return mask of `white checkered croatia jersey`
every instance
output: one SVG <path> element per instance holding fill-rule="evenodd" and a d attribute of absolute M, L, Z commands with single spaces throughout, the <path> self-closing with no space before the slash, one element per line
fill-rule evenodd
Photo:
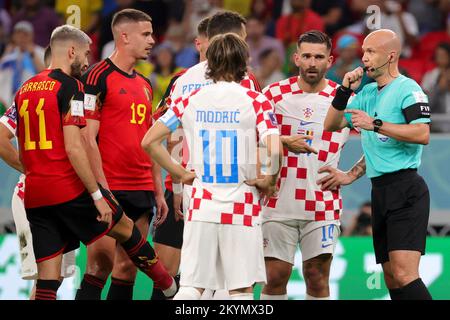
<path fill-rule="evenodd" d="M 278 196 L 270 199 L 267 205 L 263 209 L 263 219 L 290 219 L 313 220 L 317 221 L 339 219 L 342 209 L 342 198 L 339 189 L 335 191 L 322 191 L 316 182 L 326 174 L 318 174 L 319 167 L 328 166 L 337 168 L 341 151 L 350 134 L 348 128 L 335 132 L 324 131 L 323 124 L 329 107 L 335 95 L 337 84 L 329 80 L 325 89 L 318 93 L 305 93 L 298 86 L 297 77 L 292 77 L 266 87 L 263 92 L 274 105 L 276 118 L 279 125 L 281 135 L 291 136 L 300 134 L 313 136 L 312 140 L 307 141 L 313 148 L 317 150 L 319 154 L 295 154 L 284 149 L 283 164 L 278 182 L 279 188 Z"/>
<path fill-rule="evenodd" d="M 250 226 L 260 225 L 260 210 L 259 197 L 256 188 L 246 185 L 244 181 L 256 178 L 257 170 L 257 140 L 262 141 L 267 135 L 279 133 L 271 104 L 263 94 L 245 88 L 235 82 L 217 82 L 180 98 L 173 102 L 171 108 L 159 120 L 173 132 L 181 122 L 186 137 L 189 150 L 189 165 L 195 172 L 197 177 L 194 181 L 188 212 L 186 214 L 188 221 L 197 221 Z"/>
<path fill-rule="evenodd" d="M 187 71 L 177 79 L 172 87 L 169 99 L 168 104 L 185 95 L 213 83 L 212 79 L 207 79 L 205 74 L 207 70 L 207 61 L 203 61 L 186 70 Z M 254 77 L 249 75 L 246 75 L 240 84 L 244 87 L 256 91 L 260 91 L 259 86 Z"/>

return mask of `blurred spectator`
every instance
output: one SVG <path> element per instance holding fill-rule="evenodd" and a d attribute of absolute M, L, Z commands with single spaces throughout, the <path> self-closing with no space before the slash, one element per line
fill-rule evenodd
<path fill-rule="evenodd" d="M 5 22 L 2 21 L 4 20 L 0 18 L 0 57 L 2 56 L 6 46 L 8 40 L 9 34 L 10 33 L 6 30 L 9 28 L 5 27 Z M 2 12 L 0 9 L 0 17 Z M 5 11 L 4 11 L 5 13 L 7 12 Z"/>
<path fill-rule="evenodd" d="M 14 27 L 11 38 L 11 42 L 7 47 L 4 55 L 0 61 L 0 95 L 4 100 L 7 105 L 12 103 L 15 93 L 26 80 L 45 69 L 44 60 L 44 49 L 33 42 L 33 28 L 32 24 L 26 21 L 20 21 Z"/>
<path fill-rule="evenodd" d="M 343 77 L 346 73 L 351 71 L 360 66 L 363 66 L 360 56 L 360 46 L 358 41 L 353 35 L 345 34 L 338 39 L 337 43 L 336 50 L 339 55 L 332 67 L 328 71 L 326 77 L 331 80 L 341 85 Z M 370 80 L 365 73 L 362 80 L 362 83 L 358 89 L 357 92 L 361 90 L 364 85 L 370 82 Z"/>
<path fill-rule="evenodd" d="M 251 8 L 252 0 L 222 0 L 223 5 L 223 9 L 231 11 L 237 12 L 243 16 L 245 17 L 249 15 L 251 10 Z"/>
<path fill-rule="evenodd" d="M 0 8 L 0 25 L 2 26 L 4 34 L 7 35 L 9 35 L 11 31 L 11 18 L 7 10 L 2 8 Z"/>
<path fill-rule="evenodd" d="M 121 10 L 128 8 L 134 8 L 135 2 L 137 1 L 133 0 L 116 0 L 116 5 L 115 9 L 102 19 L 102 21 L 100 29 L 100 36 L 99 45 L 102 49 L 102 51 L 104 46 L 108 43 L 113 40 L 113 36 L 112 34 L 111 27 L 112 19 L 115 13 Z"/>
<path fill-rule="evenodd" d="M 372 235 L 371 217 L 372 213 L 371 202 L 366 202 L 361 205 L 359 210 L 359 214 L 357 216 L 353 217 L 352 221 L 348 227 L 344 229 L 343 236 L 367 236 Z"/>
<path fill-rule="evenodd" d="M 445 14 L 448 10 L 449 2 L 448 0 L 409 0 L 407 9 L 410 13 L 414 15 L 418 23 L 420 34 L 424 34 L 424 33 L 442 30 L 445 24 Z"/>
<path fill-rule="evenodd" d="M 272 48 L 268 48 L 260 53 L 258 59 L 260 62 L 259 68 L 255 71 L 255 75 L 258 81 L 262 88 L 279 81 L 284 79 L 285 77 L 281 70 L 282 63 L 279 55 L 276 49 Z"/>
<path fill-rule="evenodd" d="M 380 6 L 381 12 L 381 28 L 389 29 L 393 31 L 398 35 L 403 46 L 402 51 L 402 57 L 409 58 L 412 54 L 412 48 L 417 42 L 419 33 L 418 24 L 414 16 L 410 13 L 403 10 L 401 5 L 398 1 L 390 0 L 385 1 L 383 0 L 379 0 L 375 2 Z"/>
<path fill-rule="evenodd" d="M 340 22 L 342 21 L 343 10 L 345 6 L 345 0 L 329 0 L 325 1 L 321 0 L 312 0 L 311 9 L 322 17 L 325 25 L 325 31 L 329 36 L 333 36 L 333 34 L 339 30 L 342 26 Z"/>
<path fill-rule="evenodd" d="M 67 8 L 72 5 L 77 5 L 80 9 L 81 14 L 80 19 L 80 26 L 75 26 L 88 33 L 92 33 L 96 30 L 99 25 L 100 21 L 100 13 L 102 9 L 103 4 L 103 0 L 55 0 L 55 11 L 65 20 L 72 14 L 71 12 L 67 13 Z"/>
<path fill-rule="evenodd" d="M 153 105 L 156 106 L 159 102 L 164 94 L 171 80 L 174 75 L 182 70 L 182 68 L 177 67 L 175 63 L 175 52 L 173 48 L 169 42 L 165 42 L 156 47 L 153 54 L 155 58 L 155 65 L 153 73 L 150 76 L 150 80 L 152 85 L 153 91 Z"/>
<path fill-rule="evenodd" d="M 298 74 L 298 69 L 295 65 L 292 58 L 296 48 L 296 44 L 299 36 L 306 31 L 314 29 L 324 31 L 324 22 L 320 16 L 310 9 L 311 0 L 290 0 L 290 4 L 292 11 L 291 13 L 280 17 L 276 24 L 276 36 L 284 45 L 286 49 L 285 62 L 283 70 L 286 75 L 291 76 Z"/>
<path fill-rule="evenodd" d="M 272 0 L 253 0 L 251 6 L 251 11 L 250 15 L 255 17 L 265 25 L 265 34 L 272 37 L 275 37 L 275 21 L 273 17 L 273 8 L 274 8 Z"/>
<path fill-rule="evenodd" d="M 220 1 L 216 0 L 185 0 L 186 7 L 184 16 L 183 21 L 183 26 L 186 30 L 183 32 L 187 33 L 186 36 L 187 41 L 192 41 L 195 37 L 198 23 L 205 18 L 211 16 L 220 11 Z"/>
<path fill-rule="evenodd" d="M 22 0 L 23 7 L 19 10 L 13 18 L 13 25 L 19 22 L 24 20 L 30 22 L 34 29 L 34 42 L 38 45 L 42 47 L 46 47 L 49 43 L 50 37 L 53 30 L 58 26 L 62 24 L 61 20 L 56 13 L 53 8 L 45 6 L 43 0 Z"/>
<path fill-rule="evenodd" d="M 198 62 L 198 53 L 192 43 L 188 42 L 186 35 L 186 33 L 181 24 L 172 24 L 167 31 L 165 36 L 165 40 L 170 43 L 175 52 L 175 65 L 184 68 L 188 68 L 194 65 Z"/>
<path fill-rule="evenodd" d="M 255 16 L 251 16 L 247 18 L 246 30 L 247 28 L 247 36 L 246 41 L 249 46 L 250 52 L 250 66 L 255 70 L 260 66 L 259 58 L 260 54 L 264 51 L 268 49 L 274 49 L 279 56 L 279 61 L 284 62 L 284 58 L 285 54 L 284 48 L 282 44 L 279 40 L 269 36 L 264 35 L 265 24 Z"/>
<path fill-rule="evenodd" d="M 314 29 L 324 31 L 324 21 L 320 16 L 310 9 L 311 0 L 290 0 L 290 2 L 292 13 L 280 17 L 276 24 L 276 37 L 281 41 L 282 41 L 286 48 L 292 44 L 297 42 L 299 36 L 306 31 Z"/>
<path fill-rule="evenodd" d="M 450 43 L 440 43 L 436 49 L 435 54 L 436 68 L 430 71 L 425 74 L 421 85 L 425 92 L 428 94 L 430 106 L 433 115 L 441 119 L 435 119 L 438 121 L 433 121 L 431 128 L 433 132 L 450 132 L 450 55 Z M 438 114 L 446 114 L 449 118 L 438 117 Z"/>

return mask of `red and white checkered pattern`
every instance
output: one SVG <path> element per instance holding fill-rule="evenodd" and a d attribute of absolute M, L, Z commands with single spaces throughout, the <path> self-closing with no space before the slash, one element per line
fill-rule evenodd
<path fill-rule="evenodd" d="M 158 120 L 173 130 L 177 120 L 181 122 L 189 150 L 189 157 L 188 166 L 195 171 L 197 178 L 194 183 L 187 216 L 188 221 L 197 221 L 253 226 L 258 222 L 261 209 L 256 188 L 247 185 L 243 182 L 257 177 L 257 140 L 271 134 L 279 135 L 273 107 L 269 100 L 261 93 L 246 89 L 240 85 L 233 82 L 219 82 L 198 90 L 187 96 L 183 96 L 175 101 L 169 111 Z M 200 115 L 206 112 L 223 112 L 236 114 L 236 120 L 230 121 L 211 121 Z M 233 132 L 236 136 L 232 146 L 231 138 L 221 138 L 223 142 L 221 152 L 216 152 L 218 131 Z M 233 182 L 225 182 L 223 178 L 219 180 L 218 175 L 232 179 Z M 208 148 L 204 149 L 205 139 L 204 132 L 207 132 Z M 208 164 L 205 164 L 205 152 L 208 152 Z M 230 160 L 233 156 L 233 166 Z M 203 180 L 204 175 L 209 178 Z"/>
<path fill-rule="evenodd" d="M 15 107 L 14 102 L 0 118 L 0 123 L 1 123 L 14 135 L 16 134 L 17 122 L 17 111 Z"/>
<path fill-rule="evenodd" d="M 188 69 L 176 80 L 171 89 L 171 93 L 167 100 L 167 104 L 169 105 L 180 97 L 200 88 L 209 85 L 213 83 L 211 80 L 206 78 L 207 65 L 207 61 L 203 61 Z M 240 84 L 244 87 L 256 91 L 262 91 L 256 79 L 253 74 L 249 74 L 244 77 Z"/>
<path fill-rule="evenodd" d="M 264 94 L 271 100 L 275 107 L 275 113 L 279 126 L 281 135 L 291 136 L 303 132 L 310 131 L 313 137 L 311 145 L 319 154 L 303 154 L 297 155 L 284 149 L 283 165 L 280 174 L 279 184 L 280 190 L 277 198 L 271 198 L 268 203 L 263 209 L 263 219 L 297 219 L 318 221 L 339 219 L 342 209 L 342 200 L 339 190 L 333 191 L 322 191 L 316 182 L 325 175 L 317 173 L 320 168 L 326 165 L 337 167 L 341 149 L 348 138 L 349 130 L 345 129 L 331 133 L 323 130 L 323 123 L 329 107 L 335 95 L 337 84 L 328 80 L 327 86 L 320 93 L 308 93 L 300 90 L 296 76 L 273 84 L 263 90 Z"/>
<path fill-rule="evenodd" d="M 260 217 L 261 207 L 259 203 L 259 198 L 255 190 L 242 193 L 244 194 L 239 194 L 239 198 L 232 202 L 230 201 L 224 202 L 218 201 L 211 192 L 201 187 L 193 187 L 187 215 L 188 221 L 200 221 L 217 223 L 250 226 L 254 226 L 260 223 Z"/>

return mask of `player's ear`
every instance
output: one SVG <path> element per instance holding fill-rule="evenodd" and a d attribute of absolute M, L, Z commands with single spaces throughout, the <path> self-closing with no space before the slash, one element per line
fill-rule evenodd
<path fill-rule="evenodd" d="M 75 46 L 71 45 L 73 46 L 69 46 L 68 53 L 70 59 L 73 59 L 75 57 L 75 53 L 76 51 Z"/>
<path fill-rule="evenodd" d="M 129 42 L 129 37 L 127 33 L 125 32 L 121 32 L 121 37 L 124 43 L 124 44 L 128 44 Z"/>

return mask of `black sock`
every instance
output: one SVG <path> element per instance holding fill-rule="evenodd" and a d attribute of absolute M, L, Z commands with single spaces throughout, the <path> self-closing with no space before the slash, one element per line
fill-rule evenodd
<path fill-rule="evenodd" d="M 106 281 L 88 274 L 85 274 L 78 290 L 76 294 L 75 300 L 101 300 L 101 293 Z"/>
<path fill-rule="evenodd" d="M 57 292 L 58 289 L 60 285 L 60 281 L 58 280 L 44 280 L 38 279 L 36 283 L 36 291 L 35 300 L 56 300 Z"/>
<path fill-rule="evenodd" d="M 133 296 L 134 282 L 131 282 L 111 277 L 111 284 L 108 293 L 107 300 L 133 300 Z"/>
<path fill-rule="evenodd" d="M 154 281 L 154 287 L 166 290 L 172 287 L 173 280 L 159 260 L 155 252 L 146 239 L 142 235 L 134 225 L 131 237 L 126 241 L 121 244 L 134 264 L 144 273 Z"/>
<path fill-rule="evenodd" d="M 389 295 L 390 293 L 391 300 L 402 300 L 403 298 L 403 292 L 401 288 L 397 288 L 395 289 L 389 289 Z"/>
<path fill-rule="evenodd" d="M 421 279 L 422 278 L 418 278 L 405 286 L 402 289 L 405 301 L 406 300 L 432 300 L 432 297 L 427 288 Z"/>
<path fill-rule="evenodd" d="M 150 299 L 151 300 L 167 300 L 167 298 L 162 291 L 163 290 L 154 287 L 153 290 L 152 295 Z M 174 278 L 175 282 L 176 281 L 178 285 L 180 280 L 180 275 L 176 275 Z"/>

